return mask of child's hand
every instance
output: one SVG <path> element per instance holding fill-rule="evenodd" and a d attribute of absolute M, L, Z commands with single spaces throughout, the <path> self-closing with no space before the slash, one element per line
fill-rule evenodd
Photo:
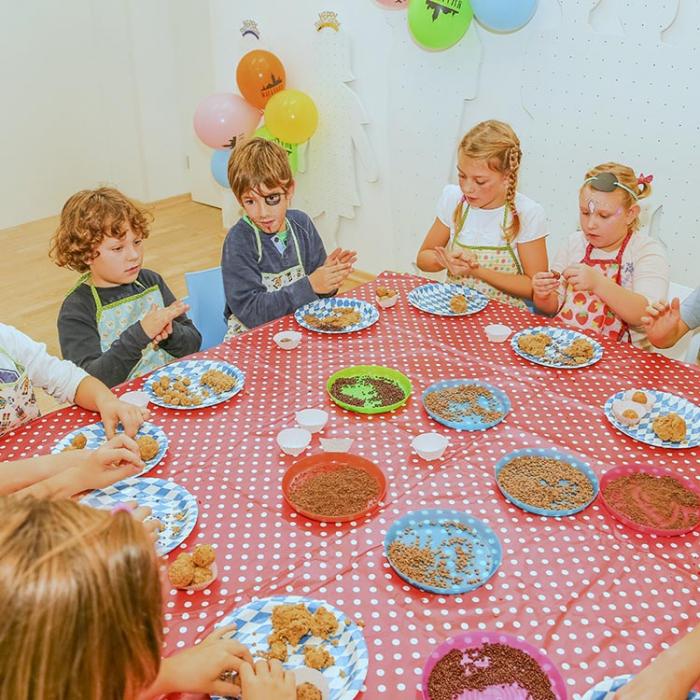
<path fill-rule="evenodd" d="M 532 278 L 533 294 L 540 297 L 546 297 L 553 293 L 556 293 L 560 283 L 558 278 L 555 273 L 548 271 L 541 271 L 534 274 Z"/>
<path fill-rule="evenodd" d="M 136 406 L 120 400 L 115 396 L 110 394 L 106 400 L 98 403 L 97 408 L 99 412 L 105 429 L 106 437 L 110 439 L 115 436 L 118 424 L 121 423 L 127 436 L 134 437 L 140 427 L 150 414 L 148 410 L 144 408 Z"/>
<path fill-rule="evenodd" d="M 669 303 L 657 302 L 647 307 L 641 321 L 650 342 L 657 347 L 669 347 L 676 343 L 688 328 L 683 328 L 680 312 L 680 300 L 676 297 Z"/>
<path fill-rule="evenodd" d="M 252 665 L 245 663 L 240 664 L 239 672 L 244 700 L 296 700 L 296 686 L 295 677 L 291 672 L 285 671 L 280 661 L 274 659 L 270 661 L 258 661 L 253 669 Z"/>
<path fill-rule="evenodd" d="M 454 277 L 467 277 L 471 275 L 473 270 L 477 269 L 479 265 L 477 257 L 471 252 L 466 250 L 450 251 L 443 247 L 435 247 L 434 251 L 439 262 Z"/>
<path fill-rule="evenodd" d="M 226 636 L 235 630 L 235 625 L 219 628 L 197 645 L 163 660 L 159 680 L 155 682 L 160 692 L 164 694 L 175 692 L 204 693 L 235 698 L 241 694 L 240 686 L 228 680 L 221 680 L 222 673 L 225 678 L 231 670 L 240 673 L 241 666 L 254 663 L 248 648 Z M 273 694 L 267 696 L 268 700 L 277 696 Z"/>
<path fill-rule="evenodd" d="M 612 700 L 660 700 L 686 700 L 691 687 L 686 687 L 678 681 L 678 675 L 652 663 L 612 696 Z"/>
<path fill-rule="evenodd" d="M 587 291 L 594 292 L 601 280 L 605 278 L 601 272 L 583 263 L 577 263 L 566 268 L 562 274 L 568 284 L 571 285 L 574 291 Z"/>
<path fill-rule="evenodd" d="M 339 248 L 337 248 L 329 254 L 324 264 L 327 265 L 331 265 L 339 263 L 348 263 L 352 265 L 357 261 L 357 255 L 356 251 L 346 250 Z"/>
<path fill-rule="evenodd" d="M 166 308 L 160 308 L 153 305 L 140 322 L 145 333 L 153 340 L 165 332 L 167 337 L 172 331 L 172 321 L 176 318 L 189 310 L 189 306 L 180 300 L 176 300 Z M 162 340 L 166 339 L 163 336 Z"/>
<path fill-rule="evenodd" d="M 336 290 L 348 276 L 352 270 L 352 265 L 348 263 L 337 263 L 330 265 L 323 265 L 309 275 L 309 281 L 313 291 L 317 294 L 327 294 Z"/>

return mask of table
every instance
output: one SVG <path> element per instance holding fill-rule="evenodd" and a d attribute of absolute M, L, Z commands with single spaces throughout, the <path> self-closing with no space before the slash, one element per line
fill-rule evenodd
<path fill-rule="evenodd" d="M 482 328 L 489 323 L 505 323 L 516 331 L 548 320 L 493 301 L 475 317 L 442 318 L 426 314 L 408 305 L 406 292 L 426 280 L 406 274 L 384 273 L 376 280 L 347 294 L 373 303 L 378 284 L 402 293 L 395 307 L 381 311 L 378 323 L 362 332 L 333 336 L 304 331 L 301 345 L 294 351 L 278 350 L 271 338 L 278 330 L 298 328 L 292 317 L 285 317 L 198 355 L 233 362 L 246 373 L 245 389 L 226 404 L 198 411 L 175 411 L 152 406 L 152 422 L 162 426 L 171 440 L 166 458 L 148 475 L 174 479 L 197 497 L 201 508 L 198 523 L 182 547 L 188 549 L 198 542 L 218 545 L 219 578 L 207 591 L 191 593 L 165 589 L 165 656 L 204 637 L 225 614 L 254 597 L 293 593 L 326 600 L 355 620 L 362 618 L 371 660 L 365 688 L 358 698 L 420 698 L 420 676 L 424 660 L 434 645 L 463 630 L 499 630 L 521 636 L 545 651 L 558 666 L 575 700 L 601 678 L 636 671 L 700 620 L 699 596 L 700 530 L 680 538 L 658 538 L 631 531 L 611 518 L 598 501 L 578 515 L 558 520 L 531 515 L 507 503 L 495 486 L 493 466 L 500 457 L 518 448 L 556 446 L 582 456 L 599 475 L 615 465 L 655 463 L 699 480 L 700 449 L 664 450 L 637 443 L 610 426 L 601 411 L 606 398 L 623 388 L 653 388 L 677 393 L 700 403 L 700 369 L 606 340 L 603 360 L 587 369 L 551 370 L 523 360 L 506 344 L 489 343 Z M 279 429 L 294 426 L 294 410 L 319 406 L 331 412 L 323 436 L 355 437 L 352 451 L 380 464 L 390 484 L 385 508 L 360 523 L 320 524 L 297 515 L 282 501 L 281 476 L 295 459 L 281 453 L 274 440 Z M 503 563 L 493 578 L 475 592 L 451 597 L 427 594 L 406 584 L 389 566 L 383 554 L 383 536 L 392 522 L 407 511 L 427 507 L 460 508 L 487 522 L 502 540 Z M 498 426 L 481 433 L 458 433 L 431 421 L 420 404 L 420 392 L 435 380 L 452 377 L 480 378 L 508 393 L 514 410 Z M 382 364 L 399 369 L 411 378 L 415 390 L 407 405 L 394 413 L 368 416 L 348 412 L 329 402 L 324 381 L 334 371 L 353 364 Z M 0 459 L 15 459 L 47 451 L 64 432 L 94 420 L 94 415 L 74 407 L 46 416 L 0 440 Z M 452 442 L 440 461 L 426 463 L 411 451 L 410 439 L 418 433 L 433 430 L 450 436 Z M 119 387 L 118 393 L 140 387 L 141 378 Z M 317 434 L 307 454 L 320 451 Z"/>

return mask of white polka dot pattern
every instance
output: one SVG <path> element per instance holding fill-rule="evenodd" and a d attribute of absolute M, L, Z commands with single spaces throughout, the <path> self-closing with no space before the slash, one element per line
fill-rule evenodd
<path fill-rule="evenodd" d="M 397 305 L 381 312 L 378 323 L 360 333 L 330 336 L 303 331 L 301 345 L 292 352 L 276 348 L 271 338 L 276 332 L 297 327 L 290 315 L 198 355 L 234 363 L 246 373 L 246 390 L 229 402 L 202 410 L 178 412 L 155 407 L 149 420 L 163 427 L 172 440 L 167 455 L 151 474 L 172 479 L 196 496 L 201 508 L 194 532 L 168 559 L 200 542 L 216 545 L 219 579 L 202 592 L 180 592 L 166 586 L 164 656 L 200 640 L 227 614 L 256 597 L 291 594 L 327 600 L 354 619 L 364 618 L 370 662 L 362 700 L 419 698 L 422 665 L 436 644 L 462 631 L 500 630 L 523 638 L 544 651 L 560 669 L 574 700 L 604 677 L 637 670 L 699 621 L 700 530 L 678 538 L 659 538 L 627 529 L 596 501 L 583 512 L 567 518 L 545 518 L 524 512 L 506 501 L 495 486 L 493 465 L 506 454 L 525 447 L 556 447 L 578 455 L 599 475 L 616 465 L 652 462 L 699 481 L 700 448 L 668 451 L 632 440 L 607 423 L 602 408 L 609 395 L 633 386 L 653 387 L 700 402 L 700 369 L 603 339 L 604 359 L 589 368 L 573 372 L 541 367 L 518 357 L 507 344 L 489 343 L 483 329 L 486 324 L 503 323 L 516 330 L 543 324 L 543 318 L 493 301 L 478 315 L 459 318 L 430 316 L 407 304 L 406 292 L 424 282 L 415 276 L 384 273 L 378 280 L 352 291 L 352 297 L 373 301 L 377 285 L 401 291 Z M 389 484 L 385 506 L 366 520 L 340 525 L 308 521 L 285 505 L 279 483 L 294 458 L 281 454 L 274 440 L 278 430 L 294 425 L 294 411 L 316 405 L 331 413 L 322 437 L 354 437 L 353 451 L 381 465 Z M 419 591 L 398 577 L 383 556 L 382 540 L 391 524 L 408 511 L 432 507 L 464 510 L 489 524 L 503 545 L 503 562 L 493 578 L 472 593 L 448 597 Z M 422 409 L 420 393 L 440 378 L 474 376 L 505 390 L 513 407 L 505 420 L 489 431 L 456 433 L 433 422 Z M 353 414 L 333 405 L 325 394 L 325 379 L 334 371 L 356 364 L 385 364 L 405 372 L 414 385 L 414 395 L 395 413 L 372 415 Z M 95 415 L 74 407 L 48 415 L 0 438 L 0 459 L 15 459 L 49 451 L 58 437 L 80 425 L 95 422 Z M 410 441 L 418 433 L 436 430 L 451 438 L 442 459 L 426 463 L 411 451 Z M 136 379 L 123 389 L 137 389 L 144 380 Z M 310 450 L 320 451 L 316 434 Z"/>

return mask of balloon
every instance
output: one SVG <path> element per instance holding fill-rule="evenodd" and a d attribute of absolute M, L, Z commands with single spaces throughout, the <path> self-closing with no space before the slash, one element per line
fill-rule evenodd
<path fill-rule="evenodd" d="M 217 183 L 223 187 L 228 188 L 230 187 L 227 170 L 228 170 L 228 163 L 231 152 L 231 149 L 224 149 L 220 150 L 215 150 L 212 154 L 210 165 L 211 172 Z"/>
<path fill-rule="evenodd" d="M 202 100 L 197 107 L 194 116 L 194 128 L 197 135 L 203 143 L 213 148 L 220 149 L 232 146 L 237 138 L 251 135 L 260 121 L 260 111 L 250 105 L 237 95 L 226 93 L 215 93 Z"/>
<path fill-rule="evenodd" d="M 471 0 L 475 19 L 486 28 L 495 32 L 510 32 L 518 30 L 528 23 L 534 15 L 537 8 L 537 0 Z"/>
<path fill-rule="evenodd" d="M 318 112 L 312 99 L 303 92 L 288 89 L 276 94 L 269 100 L 264 113 L 265 117 L 264 122 L 268 130 L 278 139 L 294 144 L 305 142 L 311 137 L 317 128 L 318 120 Z"/>
<path fill-rule="evenodd" d="M 415 40 L 425 48 L 439 50 L 446 49 L 453 45 L 463 37 L 471 22 L 473 14 L 469 0 L 410 0 L 408 7 L 408 20 L 409 28 Z"/>
<path fill-rule="evenodd" d="M 298 145 L 286 142 L 285 142 L 273 136 L 267 128 L 264 126 L 256 130 L 254 136 L 275 142 L 283 148 L 287 153 L 288 158 L 292 174 L 296 173 L 298 169 Z"/>
<path fill-rule="evenodd" d="M 239 90 L 246 101 L 255 107 L 263 109 L 273 95 L 285 89 L 286 77 L 284 66 L 276 56 L 268 51 L 256 49 L 245 54 L 239 62 L 236 71 L 236 79 Z"/>
<path fill-rule="evenodd" d="M 380 5 L 388 9 L 392 9 L 399 10 L 406 9 L 409 0 L 375 0 Z"/>

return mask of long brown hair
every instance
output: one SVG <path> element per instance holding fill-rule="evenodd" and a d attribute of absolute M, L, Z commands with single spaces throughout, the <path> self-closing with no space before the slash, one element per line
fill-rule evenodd
<path fill-rule="evenodd" d="M 159 670 L 162 635 L 162 601 L 156 554 L 143 526 L 124 511 L 112 514 L 68 501 L 40 501 L 30 497 L 18 498 L 0 498 L 0 700 L 122 700 L 134 698 L 154 681 Z"/>
<path fill-rule="evenodd" d="M 488 120 L 479 123 L 463 136 L 457 151 L 468 158 L 487 161 L 489 167 L 495 171 L 507 174 L 506 199 L 506 206 L 511 216 L 510 222 L 503 231 L 506 242 L 511 243 L 517 236 L 520 230 L 520 218 L 515 206 L 515 197 L 517 190 L 518 174 L 522 156 L 519 139 L 510 125 L 496 120 Z M 453 215 L 454 228 L 458 235 L 463 214 L 463 203 L 461 199 Z"/>

